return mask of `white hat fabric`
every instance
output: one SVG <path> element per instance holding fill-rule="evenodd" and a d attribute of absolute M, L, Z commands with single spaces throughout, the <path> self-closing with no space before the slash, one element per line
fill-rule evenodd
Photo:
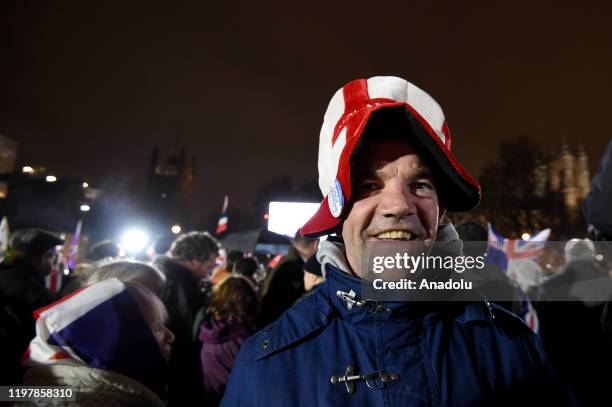
<path fill-rule="evenodd" d="M 335 93 L 326 111 L 320 135 L 318 160 L 319 186 L 324 198 L 317 212 L 301 229 L 302 235 L 313 237 L 330 233 L 340 224 L 344 209 L 350 201 L 352 193 L 350 159 L 362 136 L 365 128 L 373 113 L 388 108 L 401 109 L 407 125 L 424 149 L 433 156 L 434 163 L 445 177 L 445 188 L 452 190 L 451 197 L 445 204 L 448 210 L 465 211 L 473 209 L 480 202 L 480 186 L 457 161 L 451 151 L 451 134 L 442 110 L 436 101 L 424 91 L 404 79 L 391 76 L 380 76 L 367 79 L 358 79 L 347 84 Z"/>

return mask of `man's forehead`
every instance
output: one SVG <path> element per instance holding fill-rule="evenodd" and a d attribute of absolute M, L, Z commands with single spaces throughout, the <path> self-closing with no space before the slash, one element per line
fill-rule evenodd
<path fill-rule="evenodd" d="M 424 175 L 431 175 L 431 169 L 422 156 L 419 150 L 414 147 L 410 142 L 402 140 L 387 140 L 373 141 L 368 143 L 363 149 L 356 162 L 357 167 L 356 169 L 358 174 L 362 175 L 366 173 L 370 173 L 374 174 L 379 171 L 384 171 L 385 166 L 398 160 L 404 164 L 412 167 Z"/>

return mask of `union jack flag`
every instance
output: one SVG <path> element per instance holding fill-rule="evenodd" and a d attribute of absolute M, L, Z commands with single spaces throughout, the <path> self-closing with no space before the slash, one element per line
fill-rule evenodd
<path fill-rule="evenodd" d="M 490 223 L 488 225 L 488 237 L 489 247 L 503 251 L 509 260 L 520 259 L 535 259 L 542 253 L 547 243 L 551 231 L 550 229 L 546 229 L 527 239 L 508 239 L 495 232 Z"/>
<path fill-rule="evenodd" d="M 506 239 L 504 250 L 506 253 L 509 259 L 535 259 L 542 253 L 547 243 L 550 233 L 550 229 L 545 229 L 527 240 L 519 239 Z"/>
<path fill-rule="evenodd" d="M 29 367 L 44 365 L 63 364 L 111 370 L 136 379 L 155 390 L 163 384 L 160 372 L 164 363 L 157 344 L 136 301 L 129 293 L 124 284 L 114 277 L 95 284 L 81 288 L 58 301 L 35 311 L 36 325 L 36 336 L 31 342 L 22 359 L 22 365 Z"/>
<path fill-rule="evenodd" d="M 536 311 L 524 290 L 526 286 L 517 273 L 517 269 L 521 269 L 529 274 L 533 274 L 538 266 L 533 260 L 537 258 L 543 251 L 550 235 L 550 229 L 546 229 L 540 232 L 526 240 L 522 239 L 508 239 L 495 232 L 491 225 L 492 224 L 488 224 L 488 234 L 489 250 L 488 248 L 486 263 L 495 264 L 502 268 L 512 280 L 516 282 L 518 291 L 520 295 L 520 300 L 521 307 L 518 315 L 527 325 L 531 330 L 537 334 L 539 333 L 539 320 Z M 537 280 L 537 276 L 532 276 L 532 281 Z M 530 268 L 526 266 L 534 265 Z"/>

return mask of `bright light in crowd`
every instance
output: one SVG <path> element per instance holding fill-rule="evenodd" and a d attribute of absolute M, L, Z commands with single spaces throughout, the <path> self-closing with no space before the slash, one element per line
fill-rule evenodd
<path fill-rule="evenodd" d="M 83 182 L 82 185 L 83 188 L 88 188 L 89 186 L 90 185 L 86 182 Z"/>
<path fill-rule="evenodd" d="M 65 274 L 63 275 L 68 275 L 70 272 L 71 271 L 67 268 L 65 268 L 63 272 Z"/>
<path fill-rule="evenodd" d="M 53 175 L 49 175 L 45 177 L 46 181 L 46 182 L 53 183 L 51 182 L 55 182 L 57 181 L 57 177 Z"/>
<path fill-rule="evenodd" d="M 23 166 L 22 168 L 22 172 L 25 173 L 30 173 L 28 174 L 34 173 L 34 169 L 30 166 Z"/>
<path fill-rule="evenodd" d="M 178 234 L 180 233 L 182 229 L 180 225 L 176 224 L 171 227 L 171 232 L 174 234 Z"/>
<path fill-rule="evenodd" d="M 522 237 L 523 240 L 529 240 L 531 236 L 529 233 L 523 233 L 521 237 Z"/>
<path fill-rule="evenodd" d="M 80 206 L 80 210 L 84 212 L 86 212 L 90 211 L 91 208 L 90 205 L 86 204 L 84 204 Z"/>
<path fill-rule="evenodd" d="M 144 230 L 140 229 L 130 229 L 125 231 L 121 239 L 121 244 L 128 253 L 137 253 L 141 251 L 146 247 L 149 242 L 149 235 Z"/>
<path fill-rule="evenodd" d="M 596 260 L 599 261 L 603 261 L 604 257 L 603 255 L 599 254 L 598 253 L 595 257 Z"/>
<path fill-rule="evenodd" d="M 319 203 L 284 202 L 270 202 L 268 214 L 268 230 L 280 234 L 293 237 L 299 228 L 300 228 L 312 217 L 319 207 Z"/>

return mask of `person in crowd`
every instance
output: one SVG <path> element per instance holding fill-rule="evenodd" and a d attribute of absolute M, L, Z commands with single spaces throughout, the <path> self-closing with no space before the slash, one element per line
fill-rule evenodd
<path fill-rule="evenodd" d="M 304 288 L 303 267 L 307 259 L 314 255 L 317 251 L 318 245 L 318 239 L 312 239 L 301 236 L 298 231 L 295 236 L 291 241 L 292 245 L 287 255 L 267 275 L 263 285 L 261 307 L 259 313 L 259 321 L 258 326 L 263 327 L 278 319 L 278 317 L 295 303 L 304 293 Z"/>
<path fill-rule="evenodd" d="M 88 252 L 88 259 L 91 261 L 96 261 L 108 258 L 114 259 L 119 257 L 121 251 L 121 247 L 117 244 L 108 239 L 99 242 L 91 246 Z"/>
<path fill-rule="evenodd" d="M 460 255 L 462 245 L 452 224 L 444 221 L 445 211 L 469 211 L 480 203 L 480 187 L 451 153 L 451 132 L 440 107 L 427 93 L 399 77 L 375 77 L 350 82 L 334 95 L 326 112 L 319 144 L 319 183 L 324 199 L 316 213 L 300 230 L 307 237 L 337 234 L 321 242 L 317 256 L 325 271 L 325 281 L 310 295 L 283 314 L 280 318 L 245 341 L 236 361 L 222 402 L 222 406 L 403 405 L 567 405 L 572 402 L 571 392 L 558 378 L 550 366 L 537 336 L 516 316 L 490 302 L 447 302 L 375 301 L 361 296 L 367 243 L 392 241 L 414 254 L 407 241 L 414 242 L 418 250 L 440 244 Z"/>
<path fill-rule="evenodd" d="M 219 404 L 223 395 L 228 378 L 236 357 L 243 343 L 255 330 L 255 313 L 259 300 L 251 282 L 246 277 L 239 275 L 231 275 L 215 291 L 208 306 L 200 328 L 199 337 L 202 342 L 201 359 L 206 406 L 215 406 Z"/>
<path fill-rule="evenodd" d="M 241 259 L 234 263 L 233 269 L 233 273 L 243 276 L 256 285 L 254 277 L 259 268 L 258 262 L 255 258 L 251 257 L 245 257 Z"/>
<path fill-rule="evenodd" d="M 214 270 L 210 278 L 210 280 L 213 286 L 216 286 L 222 282 L 233 272 L 234 266 L 238 261 L 244 258 L 244 253 L 236 250 L 232 250 L 227 253 L 225 260 L 225 263 L 220 265 L 216 268 Z"/>
<path fill-rule="evenodd" d="M 306 293 L 309 293 L 325 280 L 322 274 L 322 270 L 321 265 L 317 259 L 315 254 L 306 261 L 303 267 L 304 274 L 303 279 L 304 289 Z"/>
<path fill-rule="evenodd" d="M 198 362 L 199 346 L 194 337 L 193 330 L 194 320 L 199 310 L 203 307 L 205 300 L 201 290 L 201 281 L 209 275 L 209 271 L 214 264 L 219 251 L 219 242 L 207 232 L 194 231 L 177 236 L 166 255 L 158 256 L 154 261 L 155 266 L 163 272 L 167 280 L 167 286 L 162 297 L 169 314 L 169 327 L 176 337 L 170 362 L 170 376 L 168 405 L 173 406 L 183 406 L 201 403 L 202 389 L 201 369 Z"/>
<path fill-rule="evenodd" d="M 143 285 L 159 297 L 161 297 L 166 287 L 166 276 L 154 266 L 135 260 L 126 260 L 113 261 L 96 269 L 87 280 L 86 285 L 90 285 L 109 278 L 116 278 L 123 282 L 135 282 Z"/>
<path fill-rule="evenodd" d="M 163 406 L 165 394 L 165 369 L 174 337 L 164 324 L 168 315 L 160 299 L 142 285 L 132 282 L 123 284 L 114 277 L 89 286 L 45 308 L 37 310 L 36 333 L 24 357 L 23 363 L 26 367 L 23 382 L 27 386 L 64 386 L 74 392 L 75 401 L 55 399 L 59 405 L 95 406 L 103 405 Z"/>
<path fill-rule="evenodd" d="M 540 302 L 536 305 L 540 319 L 540 333 L 545 347 L 554 366 L 568 382 L 583 405 L 595 406 L 608 397 L 607 386 L 612 358 L 612 341 L 607 332 L 609 304 L 612 299 L 612 282 L 606 272 L 595 263 L 595 248 L 593 242 L 588 239 L 572 239 L 566 243 L 565 252 L 566 263 L 560 271 L 542 283 L 539 289 Z"/>
<path fill-rule="evenodd" d="M 21 374 L 20 359 L 30 340 L 34 335 L 34 326 L 33 311 L 48 304 L 54 299 L 52 293 L 46 288 L 44 278 L 51 272 L 54 259 L 56 255 L 56 246 L 63 244 L 63 240 L 53 233 L 40 229 L 23 229 L 14 232 L 9 239 L 9 257 L 0 266 L 0 297 L 2 301 L 3 312 L 7 321 L 11 321 L 12 328 L 5 331 L 2 336 L 4 341 L 10 345 L 5 351 L 5 356 L 2 369 L 10 376 L 4 384 L 18 384 Z"/>

